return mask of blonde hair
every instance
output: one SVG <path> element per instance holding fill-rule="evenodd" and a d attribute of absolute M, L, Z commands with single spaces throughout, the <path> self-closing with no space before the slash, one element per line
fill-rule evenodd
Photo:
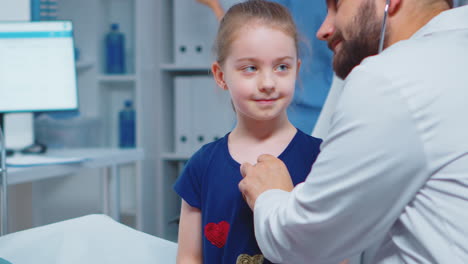
<path fill-rule="evenodd" d="M 293 38 L 295 43 L 297 54 L 299 54 L 299 35 L 296 26 L 292 17 L 288 10 L 280 4 L 264 0 L 249 0 L 247 1 L 233 5 L 225 14 L 220 22 L 214 47 L 214 54 L 215 52 L 217 62 L 221 65 L 223 65 L 230 51 L 230 47 L 238 32 L 243 26 L 255 23 L 266 25 L 279 30 Z"/>

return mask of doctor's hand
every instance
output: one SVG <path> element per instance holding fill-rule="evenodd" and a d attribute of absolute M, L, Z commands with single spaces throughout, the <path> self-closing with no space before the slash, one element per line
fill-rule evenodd
<path fill-rule="evenodd" d="M 243 163 L 240 168 L 241 173 L 244 178 L 239 184 L 239 188 L 250 208 L 253 210 L 257 198 L 265 191 L 273 189 L 278 189 L 290 192 L 294 187 L 289 173 L 284 163 L 274 156 L 265 154 L 258 157 L 257 164 L 253 165 L 249 163 Z"/>

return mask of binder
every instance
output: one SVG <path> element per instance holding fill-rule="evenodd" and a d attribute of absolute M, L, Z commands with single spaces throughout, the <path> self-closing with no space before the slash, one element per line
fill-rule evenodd
<path fill-rule="evenodd" d="M 193 0 L 174 0 L 174 41 L 175 45 L 173 49 L 174 53 L 175 63 L 179 65 L 192 65 L 201 66 L 210 65 L 215 58 L 212 51 L 219 23 L 213 11 L 208 7 Z M 241 2 L 240 0 L 221 0 L 221 4 L 226 12 L 234 3 Z"/>
<path fill-rule="evenodd" d="M 31 20 L 34 21 L 38 21 L 57 20 L 58 12 L 58 0 L 31 0 Z"/>
<path fill-rule="evenodd" d="M 229 92 L 218 87 L 212 77 L 208 76 L 193 76 L 191 81 L 192 89 L 192 117 L 194 145 L 193 147 L 195 150 L 206 144 L 222 137 L 227 133 L 232 130 L 235 120 L 235 113 L 232 108 Z"/>
<path fill-rule="evenodd" d="M 192 130 L 191 105 L 191 95 L 190 78 L 182 76 L 178 76 L 174 78 L 174 82 L 175 107 L 174 111 L 175 121 L 175 140 L 174 144 L 176 153 L 188 154 L 192 154 L 193 145 Z"/>
<path fill-rule="evenodd" d="M 177 76 L 175 79 L 175 138 L 175 151 L 180 154 L 192 154 L 206 144 L 222 137 L 234 128 L 235 120 L 235 113 L 232 108 L 229 93 L 218 87 L 211 76 Z"/>
<path fill-rule="evenodd" d="M 209 8 L 195 1 L 179 0 L 174 0 L 174 41 L 175 45 L 174 49 L 175 55 L 175 63 L 181 65 L 208 65 L 212 61 L 211 50 L 216 33 L 218 24 L 216 17 Z"/>

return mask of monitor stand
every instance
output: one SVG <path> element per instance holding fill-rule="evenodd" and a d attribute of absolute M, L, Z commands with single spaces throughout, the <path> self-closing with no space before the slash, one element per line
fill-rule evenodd
<path fill-rule="evenodd" d="M 5 142 L 5 146 L 7 150 L 7 156 L 8 154 L 12 155 L 15 151 L 21 151 L 30 147 L 34 145 L 34 122 L 32 113 L 9 113 L 5 114 L 0 114 L 0 125 L 2 128 Z"/>
<path fill-rule="evenodd" d="M 4 123 L 4 114 L 2 113 L 0 113 L 0 128 L 1 132 L 0 139 L 1 144 L 0 147 L 1 148 L 5 147 L 6 148 L 5 144 Z M 5 152 L 5 153 L 7 157 L 13 155 L 14 151 L 10 149 L 6 149 Z M 3 150 L 1 149 L 0 149 L 1 152 Z"/>

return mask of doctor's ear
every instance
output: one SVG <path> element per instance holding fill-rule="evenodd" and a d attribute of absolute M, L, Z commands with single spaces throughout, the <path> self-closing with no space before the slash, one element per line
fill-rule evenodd
<path fill-rule="evenodd" d="M 211 70 L 213 74 L 215 80 L 218 86 L 224 90 L 227 90 L 227 86 L 224 79 L 224 73 L 221 66 L 218 62 L 214 62 L 212 65 Z"/>
<path fill-rule="evenodd" d="M 388 14 L 391 16 L 397 13 L 401 6 L 403 1 L 406 1 L 404 0 L 390 0 Z M 387 1 L 385 0 L 384 0 L 385 2 Z"/>

